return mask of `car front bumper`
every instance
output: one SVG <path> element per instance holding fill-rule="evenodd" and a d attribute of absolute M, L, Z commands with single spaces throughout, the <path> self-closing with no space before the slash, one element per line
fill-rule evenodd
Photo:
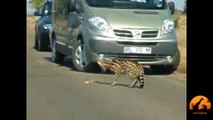
<path fill-rule="evenodd" d="M 124 40 L 119 38 L 115 38 L 90 34 L 91 35 L 86 35 L 85 40 L 86 38 L 85 42 L 87 57 L 88 61 L 93 62 L 97 62 L 100 56 L 100 55 L 111 59 L 127 59 L 134 60 L 138 61 L 138 63 L 146 65 L 171 65 L 176 64 L 177 59 L 179 59 L 179 54 L 177 45 L 177 41 L 173 39 L 153 40 L 141 40 L 136 42 L 132 42 L 132 40 Z M 132 53 L 130 54 L 124 53 L 124 47 L 148 47 L 152 49 L 152 50 L 151 54 L 138 54 Z"/>

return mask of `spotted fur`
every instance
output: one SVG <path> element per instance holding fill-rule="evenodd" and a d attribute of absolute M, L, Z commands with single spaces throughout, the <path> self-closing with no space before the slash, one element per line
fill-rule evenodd
<path fill-rule="evenodd" d="M 143 66 L 139 64 L 135 61 L 129 60 L 111 60 L 107 59 L 109 60 L 104 60 L 98 61 L 99 66 L 100 66 L 104 71 L 108 69 L 114 73 L 115 75 L 115 79 L 113 83 L 111 84 L 114 86 L 116 85 L 118 80 L 120 77 L 121 73 L 125 72 L 132 81 L 132 83 L 128 86 L 130 87 L 134 87 L 139 81 L 140 85 L 139 87 L 142 88 L 144 86 L 145 80 L 145 76 Z"/>

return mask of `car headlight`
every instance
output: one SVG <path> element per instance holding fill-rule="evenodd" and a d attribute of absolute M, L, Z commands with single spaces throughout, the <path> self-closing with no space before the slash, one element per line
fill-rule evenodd
<path fill-rule="evenodd" d="M 98 16 L 94 17 L 93 17 L 89 19 L 90 24 L 96 28 L 97 29 L 101 31 L 102 32 L 110 32 L 111 30 L 110 26 L 109 25 L 106 21 L 106 20 L 100 17 L 96 17 Z"/>
<path fill-rule="evenodd" d="M 170 32 L 174 30 L 174 21 L 171 19 L 167 19 L 163 21 L 161 29 L 161 34 L 165 34 Z"/>
<path fill-rule="evenodd" d="M 50 29 L 51 28 L 51 24 L 45 24 L 44 27 L 44 29 Z"/>

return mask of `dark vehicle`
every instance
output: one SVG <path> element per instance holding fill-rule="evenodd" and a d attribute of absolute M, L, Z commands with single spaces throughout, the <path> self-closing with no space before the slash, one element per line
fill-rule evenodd
<path fill-rule="evenodd" d="M 35 39 L 34 48 L 39 51 L 44 51 L 48 49 L 50 44 L 49 41 L 49 29 L 51 26 L 51 13 L 52 1 L 49 0 L 45 2 L 40 12 L 40 10 L 35 11 L 34 14 L 36 16 L 40 16 L 40 18 L 36 20 L 35 29 Z"/>
<path fill-rule="evenodd" d="M 82 71 L 92 71 L 96 65 L 98 60 L 103 57 L 111 59 L 127 59 L 136 60 L 139 64 L 148 65 L 156 72 L 173 73 L 179 65 L 180 59 L 180 53 L 178 49 L 177 39 L 172 14 L 173 12 L 166 0 L 54 0 L 52 8 L 52 26 L 50 30 L 50 41 L 52 53 L 52 61 L 59 63 L 63 61 L 65 56 L 71 56 L 75 69 Z"/>

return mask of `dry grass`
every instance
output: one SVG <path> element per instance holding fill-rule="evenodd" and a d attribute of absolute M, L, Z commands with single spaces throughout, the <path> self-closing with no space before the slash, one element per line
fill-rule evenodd
<path fill-rule="evenodd" d="M 174 19 L 177 20 L 177 28 L 176 28 L 178 43 L 178 47 L 180 51 L 181 55 L 181 59 L 180 64 L 177 70 L 177 72 L 185 73 L 187 72 L 186 63 L 186 55 L 187 57 L 186 52 L 186 14 L 179 13 L 175 13 L 174 15 Z"/>
<path fill-rule="evenodd" d="M 30 16 L 26 18 L 27 20 L 27 27 L 31 29 L 35 27 L 34 26 L 37 18 L 38 19 L 39 18 L 34 16 Z"/>

